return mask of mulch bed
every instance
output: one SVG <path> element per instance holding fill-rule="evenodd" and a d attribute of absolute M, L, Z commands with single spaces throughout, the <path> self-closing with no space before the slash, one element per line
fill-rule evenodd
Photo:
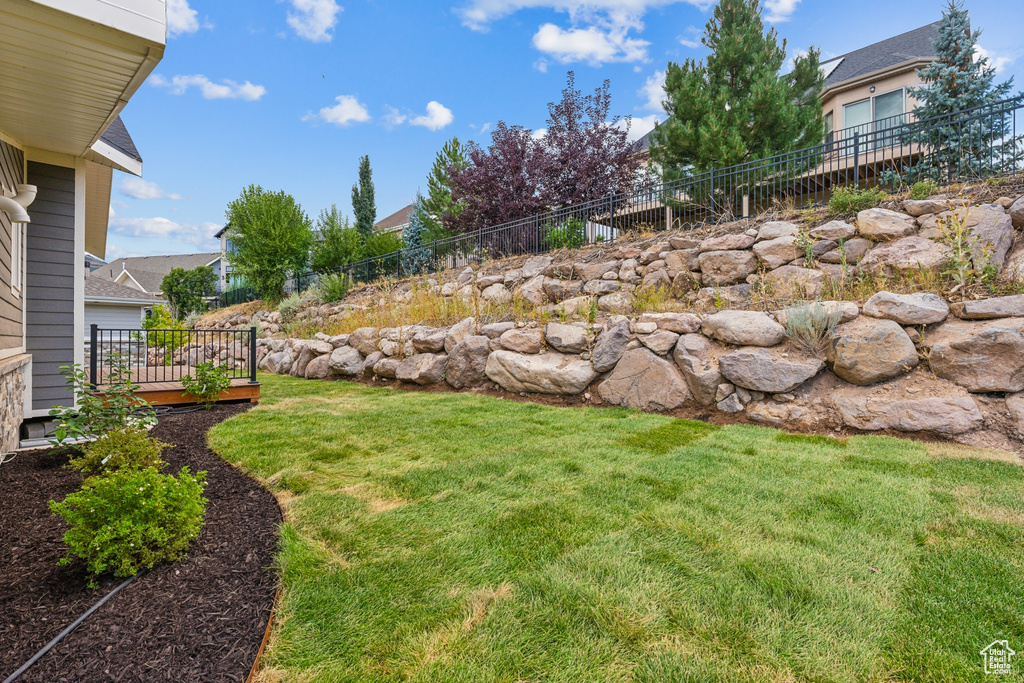
<path fill-rule="evenodd" d="M 152 435 L 176 446 L 163 452 L 173 474 L 183 466 L 208 472 L 205 495 L 209 500 L 205 527 L 182 561 L 157 567 L 112 598 L 23 675 L 18 682 L 105 681 L 244 681 L 251 669 L 266 628 L 278 580 L 272 568 L 282 515 L 272 495 L 243 473 L 230 466 L 207 448 L 205 435 L 210 426 L 247 409 L 249 405 L 222 405 L 210 410 L 163 416 Z M 80 485 L 81 475 L 61 467 L 68 459 L 63 451 L 22 454 L 0 470 L 0 680 L 12 673 L 53 637 L 123 580 L 106 578 L 96 590 L 87 588 L 83 563 L 56 567 L 65 550 L 61 539 L 66 526 L 47 509 L 49 499 L 61 499 Z"/>

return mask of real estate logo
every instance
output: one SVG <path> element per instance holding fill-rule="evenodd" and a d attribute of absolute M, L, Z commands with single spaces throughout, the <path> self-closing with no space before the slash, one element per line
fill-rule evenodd
<path fill-rule="evenodd" d="M 995 640 L 980 652 L 984 660 L 984 670 L 986 674 L 1011 674 L 1011 659 L 1016 654 L 1010 647 L 1007 640 Z"/>

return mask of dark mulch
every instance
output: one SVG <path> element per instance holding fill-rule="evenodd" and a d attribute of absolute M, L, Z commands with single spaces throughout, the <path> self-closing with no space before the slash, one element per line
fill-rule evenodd
<path fill-rule="evenodd" d="M 271 567 L 278 544 L 279 509 L 271 493 L 206 449 L 205 434 L 209 428 L 249 406 L 227 405 L 204 411 L 164 416 L 153 435 L 176 446 L 164 452 L 171 473 L 184 466 L 208 472 L 206 525 L 184 560 L 154 568 L 104 605 L 30 669 L 18 682 L 100 681 L 244 681 L 254 661 L 266 627 L 276 588 L 276 577 Z M 80 474 L 61 468 L 67 459 L 65 453 L 24 454 L 0 468 L 0 679 L 13 672 L 47 642 L 121 581 L 104 579 L 96 590 L 87 588 L 82 564 L 56 567 L 63 552 L 64 523 L 49 512 L 47 501 L 62 498 L 80 485 Z"/>

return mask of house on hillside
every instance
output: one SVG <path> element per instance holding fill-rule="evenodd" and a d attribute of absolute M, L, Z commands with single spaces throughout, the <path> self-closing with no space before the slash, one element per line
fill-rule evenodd
<path fill-rule="evenodd" d="M 94 270 L 89 277 L 106 279 L 152 295 L 160 295 L 163 278 L 175 268 L 190 270 L 200 266 L 208 266 L 212 267 L 220 283 L 223 264 L 222 254 L 210 252 L 204 253 L 119 258 Z"/>
<path fill-rule="evenodd" d="M 409 223 L 414 206 L 410 204 L 374 224 L 374 229 L 380 232 L 392 233 L 396 233 L 400 236 Z"/>
<path fill-rule="evenodd" d="M 141 329 L 141 324 L 154 305 L 164 302 L 160 297 L 100 277 L 90 277 L 85 279 L 84 292 L 84 339 L 89 340 L 90 325 L 95 324 L 104 329 L 133 330 Z"/>
<path fill-rule="evenodd" d="M 86 252 L 101 258 L 105 256 L 112 170 L 141 175 L 143 161 L 118 115 L 160 61 L 166 44 L 166 4 L 164 0 L 73 0 L 7 0 L 0 5 L 0 175 L 0 450 L 9 451 L 19 444 L 19 427 L 24 420 L 46 416 L 54 404 L 73 405 L 74 401 L 59 367 L 84 360 Z"/>

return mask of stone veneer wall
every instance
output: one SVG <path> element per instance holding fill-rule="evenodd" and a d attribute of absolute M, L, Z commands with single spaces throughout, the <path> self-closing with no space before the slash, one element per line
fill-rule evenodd
<path fill-rule="evenodd" d="M 31 358 L 28 354 L 24 354 L 0 361 L 0 452 L 7 453 L 17 448 L 20 440 L 19 433 L 20 427 L 24 417 L 25 369 Z"/>

